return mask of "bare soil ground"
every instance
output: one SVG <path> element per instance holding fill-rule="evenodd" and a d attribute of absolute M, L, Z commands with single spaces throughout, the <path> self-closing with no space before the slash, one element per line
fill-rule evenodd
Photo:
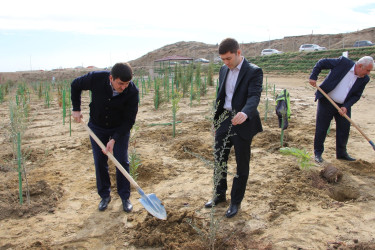
<path fill-rule="evenodd" d="M 150 125 L 171 122 L 172 116 L 170 105 L 164 104 L 156 111 L 153 106 L 153 93 L 147 94 L 141 101 L 137 122 L 139 129 L 130 148 L 135 147 L 142 161 L 137 182 L 146 193 L 155 193 L 162 201 L 167 211 L 168 218 L 164 221 L 151 217 L 138 201 L 139 195 L 134 189 L 131 198 L 134 208 L 131 214 L 124 213 L 113 181 L 112 201 L 106 211 L 99 213 L 92 154 L 88 135 L 81 124 L 72 124 L 72 135 L 69 134 L 69 123 L 62 124 L 61 109 L 55 100 L 50 108 L 45 108 L 43 102 L 32 94 L 31 109 L 31 120 L 23 142 L 23 148 L 29 155 L 27 160 L 28 178 L 31 195 L 31 204 L 18 205 L 18 173 L 8 165 L 12 158 L 11 145 L 6 135 L 6 127 L 9 121 L 8 102 L 0 104 L 0 141 L 2 148 L 0 155 L 0 249 L 209 249 L 210 209 L 204 209 L 204 204 L 212 195 L 212 170 L 201 158 L 212 160 L 212 146 L 213 142 L 209 118 L 214 92 L 213 87 L 207 96 L 189 106 L 189 99 L 182 99 L 179 104 L 177 132 L 176 138 L 172 138 L 172 127 L 164 125 Z M 238 215 L 228 220 L 223 216 L 230 202 L 219 205 L 214 212 L 217 224 L 215 249 L 375 249 L 375 153 L 372 147 L 353 126 L 347 151 L 358 160 L 352 163 L 335 159 L 335 123 L 333 122 L 325 144 L 325 164 L 315 165 L 309 170 L 301 170 L 296 157 L 280 154 L 280 132 L 271 91 L 264 91 L 259 109 L 262 117 L 264 131 L 253 139 L 250 175 L 244 200 Z M 314 90 L 307 84 L 307 76 L 265 76 L 264 83 L 276 87 L 276 93 L 287 87 L 291 96 L 292 116 L 284 138 L 285 146 L 305 149 L 312 154 L 315 125 L 316 104 L 314 100 Z M 363 98 L 353 107 L 352 118 L 370 138 L 375 138 L 375 121 L 373 101 L 375 97 L 375 89 L 373 79 L 364 92 Z M 329 183 L 320 177 L 320 172 L 326 164 L 333 165 L 343 173 L 342 179 L 337 183 Z M 84 117 L 88 118 L 88 95 L 84 95 Z M 235 159 L 231 156 L 228 170 L 233 174 L 235 167 Z M 271 107 L 265 122 L 265 104 L 268 97 Z M 186 149 L 202 157 L 196 157 L 186 153 Z M 230 189 L 233 176 L 229 174 L 228 183 Z M 112 163 L 110 176 L 114 178 L 114 167 Z"/>

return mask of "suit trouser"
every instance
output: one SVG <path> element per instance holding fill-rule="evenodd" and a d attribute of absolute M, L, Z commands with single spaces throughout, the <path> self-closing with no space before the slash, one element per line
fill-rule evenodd
<path fill-rule="evenodd" d="M 90 137 L 92 147 L 95 166 L 96 177 L 97 191 L 101 198 L 105 198 L 110 196 L 111 189 L 111 185 L 109 173 L 108 168 L 108 157 L 104 154 L 99 146 L 94 140 Z M 128 148 L 128 144 L 130 135 L 130 131 L 126 135 L 121 137 L 116 140 L 113 150 L 113 155 L 124 168 L 129 173 Z M 116 168 L 116 175 L 117 191 L 121 199 L 129 199 L 130 195 L 130 183 L 122 173 Z M 97 126 L 90 122 L 88 125 L 101 141 L 105 145 L 107 144 L 111 136 L 113 136 L 115 129 L 107 129 Z"/>
<path fill-rule="evenodd" d="M 216 194 L 220 196 L 225 196 L 227 188 L 227 163 L 231 147 L 234 146 L 236 161 L 237 165 L 236 174 L 233 179 L 231 194 L 231 204 L 239 204 L 243 200 L 245 192 L 250 169 L 249 164 L 250 164 L 251 140 L 246 140 L 237 135 L 234 134 L 233 127 L 227 136 L 231 121 L 231 116 L 224 121 L 222 123 L 216 133 L 215 138 L 215 166 L 214 175 L 216 190 Z"/>
<path fill-rule="evenodd" d="M 321 155 L 324 151 L 324 142 L 326 138 L 328 129 L 334 116 L 336 123 L 336 156 L 340 157 L 347 153 L 346 146 L 348 141 L 350 129 L 350 122 L 344 117 L 340 115 L 338 111 L 325 97 L 319 99 L 317 107 L 316 124 L 316 128 L 314 142 L 314 151 L 315 155 Z M 347 116 L 351 118 L 351 110 L 349 107 L 347 110 Z M 340 104 L 336 104 L 340 107 L 343 106 Z"/>

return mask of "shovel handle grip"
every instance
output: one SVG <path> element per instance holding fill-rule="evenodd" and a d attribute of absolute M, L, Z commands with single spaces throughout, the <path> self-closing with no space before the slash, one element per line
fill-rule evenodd
<path fill-rule="evenodd" d="M 352 119 L 345 114 L 343 116 L 361 133 L 370 144 L 373 148 L 375 151 L 375 148 L 374 143 L 369 139 L 371 138 L 367 137 L 365 133 L 356 125 Z M 339 106 L 322 90 L 317 84 L 316 87 L 331 103 L 339 112 L 341 110 Z"/>
<path fill-rule="evenodd" d="M 139 186 L 134 180 L 124 168 L 117 160 L 113 155 L 112 153 L 108 152 L 106 154 L 108 157 L 116 166 L 120 171 L 134 187 L 138 190 L 141 188 Z M 105 146 L 95 134 L 88 126 L 81 117 L 81 124 L 83 124 L 86 130 L 94 140 L 100 147 L 103 151 L 106 151 L 106 147 Z"/>

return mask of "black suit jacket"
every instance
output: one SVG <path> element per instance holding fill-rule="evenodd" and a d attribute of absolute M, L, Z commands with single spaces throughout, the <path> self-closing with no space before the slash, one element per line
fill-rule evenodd
<path fill-rule="evenodd" d="M 243 123 L 239 125 L 233 126 L 234 132 L 242 138 L 245 139 L 251 139 L 259 132 L 263 131 L 259 113 L 257 109 L 261 97 L 263 78 L 263 73 L 262 69 L 255 65 L 250 63 L 245 58 L 240 70 L 233 94 L 232 103 L 232 109 L 235 113 L 244 112 L 249 118 Z M 230 69 L 225 65 L 221 67 L 219 74 L 219 84 L 218 93 L 216 101 L 216 112 L 214 118 L 216 122 L 220 116 L 224 111 L 225 95 L 225 85 L 228 73 Z"/>
<path fill-rule="evenodd" d="M 118 95 L 113 97 L 113 92 L 111 87 L 109 78 L 110 72 L 106 71 L 94 71 L 77 78 L 71 83 L 71 96 L 73 111 L 81 111 L 81 94 L 82 90 L 90 90 L 92 94 L 92 99 L 90 105 L 90 122 L 100 127 L 107 129 L 116 128 L 115 134 L 112 137 L 116 140 L 119 136 L 123 136 L 130 131 L 135 122 L 138 109 L 139 97 L 139 93 L 138 89 L 134 83 L 130 82 L 128 87 L 123 92 Z"/>
<path fill-rule="evenodd" d="M 310 76 L 310 79 L 317 80 L 320 72 L 324 69 L 330 69 L 330 72 L 320 86 L 322 90 L 328 93 L 334 89 L 351 69 L 355 63 L 351 60 L 345 57 L 340 57 L 333 59 L 322 59 L 318 61 L 314 67 Z M 354 84 L 350 90 L 343 104 L 343 106 L 348 109 L 359 100 L 363 92 L 366 85 L 370 79 L 367 75 L 362 78 L 357 78 Z M 318 90 L 315 94 L 317 99 L 324 97 Z"/>

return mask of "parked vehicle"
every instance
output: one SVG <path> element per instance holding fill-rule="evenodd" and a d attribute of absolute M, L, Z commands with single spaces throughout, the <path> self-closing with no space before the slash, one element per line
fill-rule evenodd
<path fill-rule="evenodd" d="M 261 53 L 261 56 L 276 54 L 281 54 L 284 52 L 280 51 L 279 51 L 275 49 L 263 49 Z"/>
<path fill-rule="evenodd" d="M 210 61 L 204 58 L 197 58 L 199 59 L 195 59 L 194 62 L 208 63 L 210 62 Z"/>
<path fill-rule="evenodd" d="M 322 47 L 316 44 L 304 44 L 300 46 L 299 50 L 300 52 L 304 52 L 317 51 L 326 50 L 326 48 L 324 47 Z"/>
<path fill-rule="evenodd" d="M 214 59 L 214 63 L 222 63 L 222 60 L 220 56 L 219 57 L 215 57 Z"/>
<path fill-rule="evenodd" d="M 354 47 L 359 47 L 370 46 L 374 46 L 375 44 L 370 41 L 366 40 L 362 40 L 360 41 L 356 41 L 353 46 Z"/>

